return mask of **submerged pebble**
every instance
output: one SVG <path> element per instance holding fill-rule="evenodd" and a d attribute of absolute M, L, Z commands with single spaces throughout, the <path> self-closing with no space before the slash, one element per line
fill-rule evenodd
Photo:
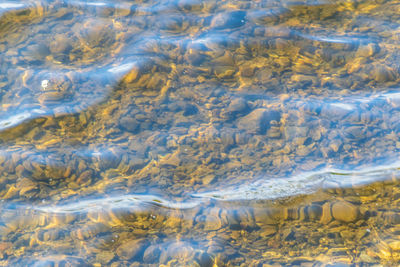
<path fill-rule="evenodd" d="M 359 211 L 357 207 L 350 203 L 345 201 L 341 201 L 334 203 L 332 206 L 332 214 L 333 218 L 340 221 L 349 223 L 350 222 L 355 222 L 359 217 Z"/>
<path fill-rule="evenodd" d="M 175 2 L 131 1 L 86 2 L 66 1 L 0 4 L 0 51 L 3 55 L 0 60 L 0 265 L 9 266 L 268 266 L 317 266 L 324 265 L 397 266 L 400 260 L 398 201 L 400 197 L 396 160 L 399 152 L 398 64 L 397 3 L 393 1 L 324 2 L 286 1 L 249 1 L 245 2 L 184 0 Z"/>
<path fill-rule="evenodd" d="M 117 248 L 116 253 L 121 259 L 128 260 L 137 259 L 135 260 L 140 260 L 141 257 L 143 257 L 142 252 L 143 254 L 145 248 L 147 244 L 147 241 L 143 239 L 137 239 L 135 240 L 124 240 L 123 244 L 122 244 Z"/>
<path fill-rule="evenodd" d="M 249 133 L 264 134 L 267 129 L 271 126 L 271 121 L 274 121 L 279 122 L 280 120 L 280 116 L 279 112 L 262 108 L 254 110 L 247 115 L 239 119 L 237 125 L 239 129 L 245 130 L 249 132 Z"/>

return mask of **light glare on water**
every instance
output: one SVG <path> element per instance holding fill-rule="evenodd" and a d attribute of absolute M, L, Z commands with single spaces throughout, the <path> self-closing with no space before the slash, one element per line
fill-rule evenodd
<path fill-rule="evenodd" d="M 14 2 L 0 0 L 0 265 L 10 266 L 397 266 L 400 261 L 400 187 L 399 178 L 400 158 L 399 43 L 400 1 L 355 1 L 208 1 L 186 0 L 160 1 L 85 1 L 33 0 Z"/>

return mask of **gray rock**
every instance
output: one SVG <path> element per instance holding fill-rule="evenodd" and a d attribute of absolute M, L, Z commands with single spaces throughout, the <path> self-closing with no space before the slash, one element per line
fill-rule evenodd
<path fill-rule="evenodd" d="M 312 205 L 310 205 L 307 209 L 307 214 L 309 218 L 309 220 L 313 221 L 314 220 L 319 220 L 321 218 L 323 211 L 322 207 L 320 205 L 314 204 Z"/>
<path fill-rule="evenodd" d="M 47 46 L 43 44 L 34 44 L 29 46 L 28 46 L 26 50 L 22 54 L 26 55 L 28 57 L 27 60 L 30 61 L 40 60 L 44 60 L 45 57 L 50 54 L 50 52 Z"/>
<path fill-rule="evenodd" d="M 278 111 L 270 110 L 264 108 L 260 108 L 253 111 L 247 115 L 243 117 L 238 120 L 237 127 L 240 129 L 245 130 L 250 133 L 257 134 L 265 134 L 266 130 L 270 127 L 270 122 L 273 120 L 279 122 L 281 117 L 279 112 Z"/>
<path fill-rule="evenodd" d="M 143 260 L 146 263 L 153 263 L 157 261 L 158 261 L 159 257 L 161 253 L 161 251 L 159 247 L 155 245 L 151 245 L 144 251 Z"/>
<path fill-rule="evenodd" d="M 245 22 L 246 12 L 244 11 L 235 11 L 231 12 L 227 12 L 218 14 L 214 16 L 211 22 L 211 27 L 218 29 L 235 28 L 242 26 Z"/>
<path fill-rule="evenodd" d="M 133 239 L 135 240 L 130 240 L 125 242 L 117 248 L 116 253 L 121 259 L 128 260 L 135 259 L 139 259 L 148 243 L 147 240 L 143 239 Z"/>
<path fill-rule="evenodd" d="M 376 82 L 381 83 L 392 81 L 396 80 L 396 73 L 392 70 L 391 69 L 386 67 L 387 66 L 377 65 L 379 66 L 374 66 L 370 72 L 370 77 L 376 81 Z"/>
<path fill-rule="evenodd" d="M 198 113 L 198 111 L 197 107 L 195 105 L 186 103 L 183 107 L 183 115 L 185 116 L 196 115 L 194 114 Z"/>
<path fill-rule="evenodd" d="M 145 166 L 146 162 L 143 158 L 136 156 L 131 156 L 129 159 L 129 165 L 131 170 L 134 171 L 135 171 Z"/>
<path fill-rule="evenodd" d="M 200 267 L 212 267 L 214 264 L 214 262 L 211 256 L 206 252 L 201 252 L 196 255 L 196 260 Z"/>
<path fill-rule="evenodd" d="M 194 254 L 194 250 L 189 243 L 183 242 L 177 242 L 169 245 L 167 249 L 162 252 L 160 256 L 160 263 L 166 263 L 172 259 L 182 258 L 189 259 L 193 258 Z"/>
<path fill-rule="evenodd" d="M 228 107 L 227 107 L 226 111 L 224 115 L 226 118 L 231 119 L 237 117 L 237 115 L 242 114 L 243 114 L 249 111 L 249 107 L 247 101 L 246 101 L 242 98 L 238 98 L 233 100 L 232 100 Z"/>
<path fill-rule="evenodd" d="M 114 152 L 107 149 L 103 151 L 102 151 L 100 155 L 98 160 L 99 166 L 102 169 L 117 168 L 121 160 L 121 157 L 122 152 L 120 151 L 116 151 L 116 153 L 112 153 Z M 121 154 L 118 154 L 118 152 L 121 153 Z"/>
<path fill-rule="evenodd" d="M 335 105 L 336 104 L 331 104 L 323 106 L 321 111 L 320 115 L 327 118 L 342 119 L 349 115 L 349 114 L 353 112 L 354 111 L 350 108 L 349 108 L 344 104 L 345 105 L 338 103 Z"/>
<path fill-rule="evenodd" d="M 129 117 L 122 117 L 124 118 L 120 119 L 120 123 L 119 123 L 121 128 L 125 130 L 130 132 L 135 133 L 138 131 L 139 127 L 139 123 L 135 118 Z"/>
<path fill-rule="evenodd" d="M 72 43 L 71 42 L 66 36 L 62 35 L 58 35 L 54 38 L 55 40 L 54 41 L 50 43 L 50 47 L 49 48 L 51 53 L 56 54 L 60 54 L 69 53 L 69 52 L 73 47 Z"/>
<path fill-rule="evenodd" d="M 351 140 L 361 140 L 365 138 L 366 138 L 366 136 L 365 129 L 361 126 L 351 126 L 346 129 L 344 129 L 345 137 L 350 139 Z"/>

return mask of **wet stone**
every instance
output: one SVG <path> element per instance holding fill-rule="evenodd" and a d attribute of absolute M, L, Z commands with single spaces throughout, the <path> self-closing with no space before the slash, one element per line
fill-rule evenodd
<path fill-rule="evenodd" d="M 183 107 L 183 115 L 185 116 L 189 116 L 194 115 L 198 112 L 198 108 L 195 105 L 191 104 L 185 104 Z"/>
<path fill-rule="evenodd" d="M 234 118 L 239 115 L 242 114 L 246 113 L 249 109 L 249 107 L 247 101 L 242 98 L 238 98 L 231 101 L 224 115 L 229 118 L 229 119 Z"/>
<path fill-rule="evenodd" d="M 248 77 L 246 78 L 252 77 L 254 76 L 256 69 L 257 68 L 249 67 L 243 67 L 240 72 L 240 74 L 244 77 Z"/>
<path fill-rule="evenodd" d="M 109 150 L 105 150 L 101 152 L 100 151 L 100 155 L 98 159 L 98 162 L 100 169 L 117 168 L 121 160 L 121 153 L 120 151 L 116 151 L 114 152 Z"/>
<path fill-rule="evenodd" d="M 70 38 L 64 35 L 57 35 L 54 37 L 54 41 L 51 42 L 49 48 L 50 52 L 56 55 L 62 54 L 66 54 L 67 53 L 73 48 Z"/>
<path fill-rule="evenodd" d="M 214 266 L 214 262 L 213 258 L 207 253 L 205 252 L 201 252 L 196 255 L 196 260 L 199 265 L 199 266 L 204 267 L 210 267 Z"/>
<path fill-rule="evenodd" d="M 261 227 L 260 232 L 261 237 L 268 237 L 273 235 L 277 233 L 278 230 L 276 226 L 272 225 L 266 225 Z"/>
<path fill-rule="evenodd" d="M 283 8 L 271 8 L 267 10 L 262 10 L 254 12 L 250 14 L 250 18 L 255 20 L 261 24 L 273 25 L 274 24 L 278 22 L 279 22 L 280 18 L 283 18 L 284 16 L 289 10 L 282 7 Z"/>
<path fill-rule="evenodd" d="M 107 25 L 103 25 L 97 22 L 89 22 L 89 23 L 93 24 L 89 26 L 89 30 L 87 29 L 84 30 L 82 35 L 87 44 L 92 47 L 103 46 L 109 46 L 114 43 L 115 39 L 115 37 L 114 33 L 111 28 Z M 88 22 L 85 23 L 88 24 Z"/>
<path fill-rule="evenodd" d="M 394 251 L 400 251 L 400 241 L 396 240 L 392 241 L 391 240 L 388 244 L 389 247 Z"/>
<path fill-rule="evenodd" d="M 160 29 L 168 31 L 174 32 L 178 31 L 182 29 L 182 23 L 183 25 L 182 17 L 170 17 L 157 21 L 159 22 L 157 22 L 160 28 Z"/>
<path fill-rule="evenodd" d="M 366 45 L 360 45 L 357 50 L 356 55 L 362 57 L 368 57 L 373 56 L 379 51 L 379 47 L 378 44 L 372 43 L 370 43 Z"/>
<path fill-rule="evenodd" d="M 347 223 L 354 222 L 359 218 L 359 209 L 354 205 L 348 202 L 344 201 L 340 201 L 335 203 L 332 205 L 332 214 L 333 218 L 339 221 Z"/>
<path fill-rule="evenodd" d="M 322 213 L 320 221 L 323 224 L 327 224 L 332 221 L 331 204 L 328 202 L 322 205 Z"/>
<path fill-rule="evenodd" d="M 35 44 L 27 47 L 25 52 L 23 53 L 28 57 L 27 60 L 30 61 L 34 61 L 38 60 L 39 61 L 43 61 L 47 55 L 48 56 L 50 53 L 49 48 L 44 44 Z"/>
<path fill-rule="evenodd" d="M 202 9 L 203 5 L 202 1 L 198 0 L 181 0 L 178 2 L 178 6 L 184 10 L 191 11 L 198 11 Z"/>
<path fill-rule="evenodd" d="M 380 65 L 376 66 L 373 66 L 373 67 L 370 73 L 372 79 L 373 79 L 377 82 L 386 82 L 393 81 L 396 79 L 396 75 L 394 71 L 385 66 L 381 66 Z"/>
<path fill-rule="evenodd" d="M 63 236 L 62 235 L 61 232 L 57 229 L 49 229 L 51 230 L 39 232 L 38 235 L 38 239 L 42 241 L 48 241 L 52 240 L 53 241 L 58 239 Z"/>
<path fill-rule="evenodd" d="M 323 107 L 322 106 L 321 115 L 324 116 L 329 117 L 334 116 L 334 118 L 340 119 L 344 118 L 350 114 L 352 111 L 353 113 L 353 108 L 344 104 L 343 105 L 339 104 L 334 105 L 330 104 L 332 105 L 327 105 Z"/>
<path fill-rule="evenodd" d="M 148 243 L 148 241 L 144 239 L 137 239 L 135 240 L 129 240 L 125 241 L 125 239 L 122 244 L 117 248 L 116 253 L 121 259 L 128 260 L 136 259 L 139 260 L 142 258 L 144 250 L 145 250 Z"/>
<path fill-rule="evenodd" d="M 79 239 L 80 240 L 85 240 L 93 237 L 101 233 L 102 233 L 106 232 L 108 228 L 105 224 L 101 223 L 97 223 L 93 224 L 89 224 L 85 225 L 79 229 L 75 231 L 72 235 Z"/>
<path fill-rule="evenodd" d="M 386 219 L 384 220 L 391 224 L 400 224 L 400 214 L 393 212 L 386 212 L 383 214 L 383 218 Z"/>
<path fill-rule="evenodd" d="M 17 182 L 17 189 L 18 187 L 20 191 L 19 192 L 20 196 L 26 197 L 30 197 L 34 195 L 39 191 L 38 184 L 35 182 L 27 178 L 23 178 Z"/>
<path fill-rule="evenodd" d="M 211 27 L 215 28 L 216 29 L 230 29 L 239 27 L 245 24 L 245 22 L 246 12 L 242 11 L 234 11 L 232 12 L 227 12 L 221 13 L 213 17 L 213 18 L 211 22 Z"/>
<path fill-rule="evenodd" d="M 352 127 L 348 127 L 345 131 L 347 139 L 348 138 L 352 140 L 360 140 L 364 138 L 366 138 L 365 131 L 366 130 L 362 127 L 358 126 L 350 126 Z"/>
<path fill-rule="evenodd" d="M 176 242 L 178 243 L 173 243 L 169 245 L 167 249 L 162 252 L 160 256 L 160 263 L 166 263 L 169 261 L 173 259 L 190 259 L 194 257 L 194 250 L 190 244 L 183 242 Z"/>
<path fill-rule="evenodd" d="M 158 262 L 159 257 L 161 253 L 159 246 L 155 245 L 150 245 L 144 252 L 143 257 L 143 261 L 146 263 L 154 263 Z"/>
<path fill-rule="evenodd" d="M 312 205 L 308 207 L 307 208 L 307 213 L 309 220 L 316 220 L 320 219 L 323 212 L 323 208 L 319 205 Z"/>
<path fill-rule="evenodd" d="M 124 117 L 122 118 L 121 118 L 119 123 L 122 129 L 123 129 L 132 133 L 136 133 L 139 130 L 140 124 L 135 118 L 129 117 Z"/>
<path fill-rule="evenodd" d="M 326 266 L 398 266 L 400 261 L 399 169 L 389 161 L 396 160 L 400 149 L 399 98 L 397 81 L 399 76 L 399 32 L 397 28 L 399 4 L 395 1 L 211 1 L 189 0 L 167 1 L 71 1 L 18 1 L 0 3 L 0 85 L 0 266 Z"/>
<path fill-rule="evenodd" d="M 238 120 L 237 127 L 242 130 L 245 130 L 251 133 L 260 134 L 264 134 L 266 131 L 270 126 L 271 121 L 275 121 L 279 122 L 280 120 L 280 113 L 276 111 L 262 108 L 254 110 L 252 112 Z"/>
<path fill-rule="evenodd" d="M 209 231 L 214 231 L 219 229 L 223 226 L 222 225 L 220 218 L 218 216 L 210 215 L 205 217 L 204 230 L 208 232 Z"/>

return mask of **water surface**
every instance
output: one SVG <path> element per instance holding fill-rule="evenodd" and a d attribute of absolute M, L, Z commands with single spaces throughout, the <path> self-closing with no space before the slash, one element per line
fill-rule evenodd
<path fill-rule="evenodd" d="M 397 266 L 400 261 L 400 217 L 398 205 L 400 197 L 400 93 L 399 89 L 400 1 L 355 1 L 199 1 L 195 0 L 167 1 L 33 1 L 0 1 L 0 265 L 11 266 L 348 266 Z"/>

